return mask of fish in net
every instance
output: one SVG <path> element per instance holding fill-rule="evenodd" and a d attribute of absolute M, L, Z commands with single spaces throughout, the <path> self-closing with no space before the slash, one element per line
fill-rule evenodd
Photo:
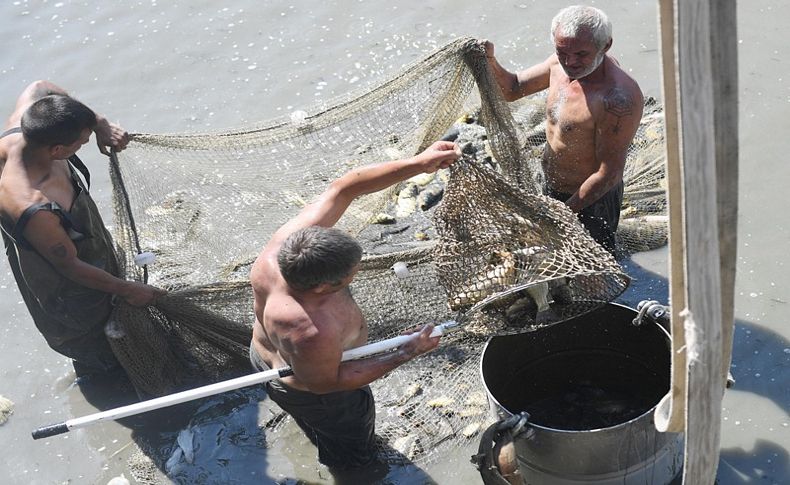
<path fill-rule="evenodd" d="M 459 319 L 462 329 L 445 336 L 438 349 L 402 366 L 371 385 L 377 404 L 377 430 L 383 455 L 392 461 L 430 462 L 476 438 L 490 419 L 485 394 L 476 371 L 481 349 L 491 335 L 524 332 L 563 321 L 618 297 L 629 281 L 611 255 L 592 240 L 571 211 L 562 204 L 539 194 L 540 166 L 536 157 L 544 140 L 545 99 L 537 96 L 510 105 L 503 100 L 477 40 L 465 38 L 453 41 L 370 90 L 336 100 L 330 106 L 234 131 L 199 134 L 134 134 L 128 149 L 111 160 L 116 238 L 126 277 L 164 287 L 170 292 L 147 310 L 119 304 L 106 331 L 114 350 L 142 398 L 156 396 L 250 372 L 247 357 L 254 319 L 248 275 L 252 262 L 272 234 L 337 177 L 357 166 L 410 156 L 455 129 L 459 141 L 467 136 L 463 160 L 433 176 L 419 177 L 354 202 L 338 226 L 358 235 L 366 253 L 350 291 L 367 319 L 371 341 L 393 337 L 414 326 Z M 632 168 L 626 179 L 627 219 L 663 215 L 666 207 L 658 195 L 663 168 L 660 114 L 655 111 L 638 134 L 627 167 L 645 159 L 662 167 Z M 158 262 L 142 269 L 132 263 L 135 254 L 152 251 Z M 397 263 L 407 271 L 396 274 L 392 267 Z"/>

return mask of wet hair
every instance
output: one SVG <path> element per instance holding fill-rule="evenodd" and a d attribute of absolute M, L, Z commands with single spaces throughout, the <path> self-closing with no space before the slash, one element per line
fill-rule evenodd
<path fill-rule="evenodd" d="M 21 120 L 21 128 L 25 140 L 32 145 L 49 147 L 57 145 L 71 145 L 79 139 L 85 129 L 93 129 L 96 125 L 96 115 L 90 108 L 75 99 L 65 95 L 53 94 L 41 98 L 34 102 L 24 113 Z"/>
<path fill-rule="evenodd" d="M 355 239 L 339 229 L 316 226 L 312 226 L 298 230 L 291 234 L 284 242 L 277 255 L 278 265 L 281 273 L 289 286 L 300 291 L 304 291 L 313 289 L 324 283 L 338 284 L 348 276 L 361 259 L 362 249 Z"/>
<path fill-rule="evenodd" d="M 592 7 L 575 5 L 567 7 L 559 11 L 552 20 L 550 33 L 552 43 L 554 40 L 554 35 L 558 34 L 568 37 L 577 37 L 582 30 L 587 30 L 592 34 L 594 43 L 599 50 L 605 47 L 612 37 L 612 25 L 607 15 L 599 9 Z"/>

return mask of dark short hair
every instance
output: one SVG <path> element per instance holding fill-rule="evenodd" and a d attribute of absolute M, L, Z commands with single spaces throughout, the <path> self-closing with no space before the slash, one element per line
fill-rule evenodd
<path fill-rule="evenodd" d="M 37 146 L 71 145 L 77 141 L 85 129 L 93 129 L 96 125 L 96 115 L 90 108 L 75 99 L 65 95 L 53 94 L 41 98 L 33 103 L 24 113 L 21 120 L 21 127 L 23 135 L 26 141 Z"/>
<path fill-rule="evenodd" d="M 324 283 L 337 284 L 348 276 L 361 259 L 362 249 L 356 240 L 348 234 L 336 228 L 328 228 L 317 226 L 312 226 L 298 230 L 293 233 L 285 240 L 278 253 L 277 257 L 279 270 L 290 287 L 302 291 L 313 289 Z"/>

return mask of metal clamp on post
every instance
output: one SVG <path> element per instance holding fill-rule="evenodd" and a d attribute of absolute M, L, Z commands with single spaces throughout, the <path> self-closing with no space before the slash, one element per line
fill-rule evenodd
<path fill-rule="evenodd" d="M 668 325 L 663 325 L 669 323 L 669 308 L 654 300 L 643 300 L 638 303 L 637 307 L 638 313 L 632 322 L 636 326 L 642 325 L 644 317 L 647 316 L 651 318 L 655 323 L 658 323 L 668 329 Z"/>

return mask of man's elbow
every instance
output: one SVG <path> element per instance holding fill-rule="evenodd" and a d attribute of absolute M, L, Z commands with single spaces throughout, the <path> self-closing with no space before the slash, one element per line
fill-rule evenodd
<path fill-rule="evenodd" d="M 73 255 L 68 254 L 62 257 L 54 257 L 49 260 L 58 272 L 67 278 L 73 280 L 79 276 L 80 272 L 80 261 L 75 254 Z"/>
<path fill-rule="evenodd" d="M 504 99 L 509 102 L 513 102 L 521 98 L 520 92 L 521 86 L 519 81 L 517 77 L 513 77 L 508 84 L 506 88 L 502 90 Z"/>
<path fill-rule="evenodd" d="M 43 97 L 47 96 L 51 94 L 58 94 L 61 92 L 53 88 L 57 87 L 52 83 L 46 80 L 35 80 L 25 89 L 25 93 L 29 95 L 32 99 L 39 99 Z"/>

